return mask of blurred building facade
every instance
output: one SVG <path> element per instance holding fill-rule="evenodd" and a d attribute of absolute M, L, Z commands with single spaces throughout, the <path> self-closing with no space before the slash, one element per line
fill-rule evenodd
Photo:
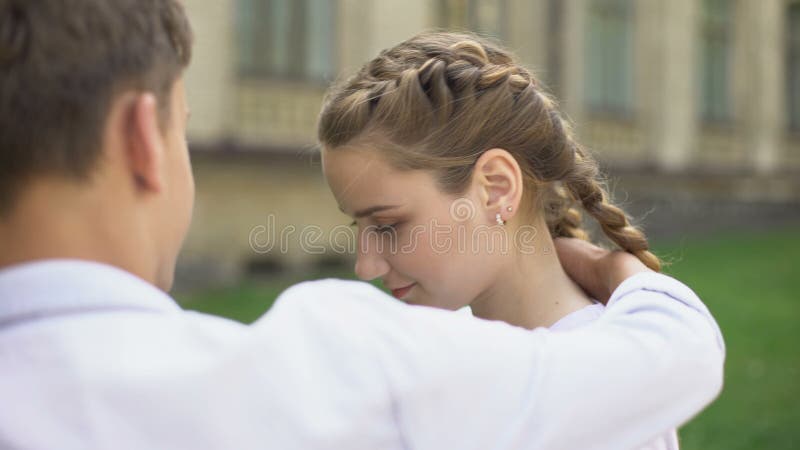
<path fill-rule="evenodd" d="M 381 50 L 426 29 L 470 30 L 499 39 L 552 90 L 575 125 L 579 137 L 611 171 L 630 181 L 629 189 L 657 195 L 785 202 L 798 201 L 800 165 L 800 0 L 215 0 L 185 0 L 196 32 L 195 58 L 186 80 L 193 115 L 189 130 L 198 187 L 196 216 L 181 266 L 201 278 L 235 279 L 246 271 L 268 270 L 278 266 L 303 267 L 331 259 L 331 229 L 345 223 L 323 181 L 315 149 L 315 122 L 326 86 L 336 78 L 351 73 Z M 303 227 L 318 227 L 324 237 L 314 241 L 320 252 L 309 251 L 298 231 Z M 293 226 L 295 235 L 280 237 Z"/>

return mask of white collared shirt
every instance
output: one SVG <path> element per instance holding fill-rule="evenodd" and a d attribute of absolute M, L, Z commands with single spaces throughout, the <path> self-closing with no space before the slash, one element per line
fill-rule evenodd
<path fill-rule="evenodd" d="M 721 389 L 724 348 L 719 329 L 700 300 L 681 283 L 657 274 L 640 274 L 626 281 L 615 293 L 600 320 L 578 330 L 556 333 L 543 329 L 532 331 L 430 308 L 403 305 L 366 283 L 335 280 L 301 283 L 282 294 L 270 312 L 250 326 L 199 313 L 183 311 L 170 297 L 127 272 L 96 263 L 60 260 L 25 264 L 0 271 L 0 448 L 7 449 L 420 449 L 598 449 L 621 450 L 634 448 L 691 418 L 713 399 Z"/>

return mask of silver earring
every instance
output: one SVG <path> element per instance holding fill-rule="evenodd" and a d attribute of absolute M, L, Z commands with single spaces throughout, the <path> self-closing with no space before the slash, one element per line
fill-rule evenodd
<path fill-rule="evenodd" d="M 513 207 L 512 206 L 508 206 L 507 209 L 508 212 L 512 212 L 513 211 Z"/>
<path fill-rule="evenodd" d="M 505 221 L 502 218 L 500 213 L 497 213 L 496 216 L 496 220 L 497 224 L 501 226 L 505 225 Z"/>

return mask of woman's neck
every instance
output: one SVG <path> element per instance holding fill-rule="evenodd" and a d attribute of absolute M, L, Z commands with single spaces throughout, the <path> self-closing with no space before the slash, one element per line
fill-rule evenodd
<path fill-rule="evenodd" d="M 566 275 L 554 251 L 552 240 L 548 234 L 537 247 L 537 252 L 525 255 L 521 254 L 509 255 L 509 262 L 499 271 L 500 275 L 494 284 L 470 304 L 475 316 L 490 320 L 498 320 L 529 329 L 540 327 L 549 327 L 565 316 L 593 303 L 583 290 Z"/>

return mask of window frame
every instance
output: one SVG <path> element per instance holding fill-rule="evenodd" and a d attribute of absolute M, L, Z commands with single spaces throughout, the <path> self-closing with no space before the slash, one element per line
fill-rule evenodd
<path fill-rule="evenodd" d="M 590 0 L 587 4 L 583 56 L 584 60 L 584 102 L 588 113 L 592 115 L 613 117 L 625 120 L 633 120 L 636 114 L 636 77 L 637 73 L 635 44 L 637 31 L 636 20 L 636 2 L 629 0 Z M 610 29 L 614 32 L 622 32 L 621 37 L 624 44 L 619 57 L 611 58 L 622 61 L 622 64 L 609 63 L 609 58 L 601 58 L 603 63 L 596 65 L 592 62 L 593 43 L 610 39 L 609 24 L 614 22 L 623 27 Z M 598 98 L 594 98 L 593 87 L 590 77 L 594 69 L 602 72 L 603 88 L 598 93 Z M 621 95 L 612 93 L 613 89 L 609 89 L 609 80 L 620 79 Z M 593 34 L 592 22 L 595 18 L 603 25 L 603 32 L 599 37 Z M 617 46 L 605 42 L 597 47 L 603 50 L 602 56 Z"/>
<path fill-rule="evenodd" d="M 800 134 L 800 1 L 793 1 L 786 4 L 786 23 L 785 40 L 786 52 L 785 85 L 787 102 L 785 111 L 786 117 L 786 124 L 788 131 L 794 134 Z M 795 98 L 794 102 L 791 101 Z"/>
<path fill-rule="evenodd" d="M 271 31 L 267 29 L 271 24 L 268 18 L 273 2 L 279 0 L 236 0 L 233 5 L 235 11 L 234 40 L 236 44 L 235 66 L 237 78 L 241 80 L 272 80 L 327 85 L 336 77 L 338 62 L 339 0 L 326 0 L 329 4 L 330 35 L 324 41 L 327 45 L 330 67 L 327 73 L 321 74 L 310 73 L 313 65 L 308 63 L 311 36 L 308 30 L 312 21 L 308 20 L 308 13 L 311 9 L 310 0 L 287 0 L 285 4 L 289 7 L 288 44 L 283 50 L 288 55 L 285 71 L 268 60 L 269 56 L 262 56 L 262 60 L 252 57 L 258 52 L 262 52 L 266 55 L 272 55 L 276 48 L 269 44 L 259 45 L 258 40 L 269 40 Z M 242 22 L 243 14 L 248 15 L 247 19 L 261 22 L 257 29 L 251 30 L 243 30 L 253 25 L 245 26 Z M 254 6 L 249 13 L 242 3 Z"/>
<path fill-rule="evenodd" d="M 698 27 L 698 52 L 696 56 L 696 80 L 698 92 L 697 99 L 697 115 L 701 122 L 713 126 L 728 126 L 733 120 L 734 113 L 733 108 L 733 71 L 735 20 L 737 3 L 733 0 L 703 0 L 700 4 L 700 11 Z M 713 10 L 712 2 L 718 5 L 726 5 L 724 13 L 725 17 L 719 16 L 720 10 Z M 718 56 L 722 58 L 720 67 L 711 67 L 712 61 Z M 720 54 L 713 54 L 716 50 Z M 707 72 L 711 68 L 712 73 Z M 707 90 L 711 84 L 711 90 Z"/>

